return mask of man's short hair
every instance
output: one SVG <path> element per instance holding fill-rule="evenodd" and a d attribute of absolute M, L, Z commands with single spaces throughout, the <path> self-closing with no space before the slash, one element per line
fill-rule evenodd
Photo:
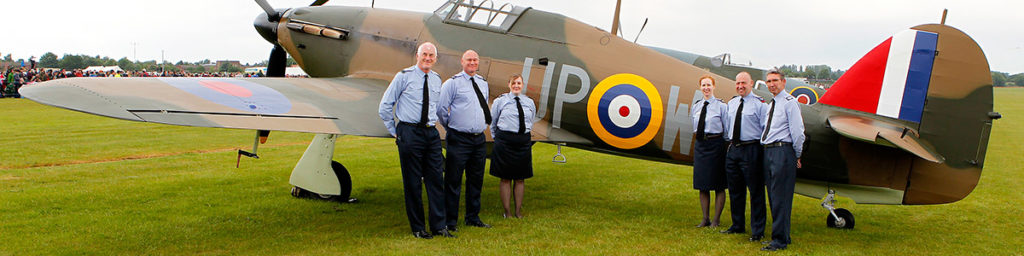
<path fill-rule="evenodd" d="M 775 69 L 768 71 L 767 75 L 776 74 L 774 75 L 779 75 L 781 79 L 785 79 L 785 75 L 780 71 L 776 69 Z"/>

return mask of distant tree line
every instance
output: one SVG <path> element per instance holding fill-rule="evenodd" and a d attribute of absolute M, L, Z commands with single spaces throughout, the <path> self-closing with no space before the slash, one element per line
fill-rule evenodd
<path fill-rule="evenodd" d="M 777 68 L 790 77 L 806 77 L 809 81 L 826 82 L 831 82 L 836 80 L 846 72 L 842 70 L 834 70 L 830 67 L 826 65 L 809 65 L 805 66 L 791 65 L 784 65 Z M 1012 75 L 1005 72 L 991 71 L 993 86 L 997 87 L 1014 86 L 1024 86 L 1024 73 L 1020 73 Z"/>
<path fill-rule="evenodd" d="M 789 77 L 804 77 L 811 81 L 835 81 L 846 72 L 842 70 L 834 70 L 827 65 L 809 65 L 805 66 L 791 65 L 784 65 L 777 68 Z"/>
<path fill-rule="evenodd" d="M 1024 86 L 1024 73 L 1020 73 L 1012 75 L 1005 72 L 991 71 L 992 77 L 993 86 L 997 87 L 1014 86 Z"/>
<path fill-rule="evenodd" d="M 117 66 L 127 71 L 139 71 L 146 70 L 151 72 L 163 70 L 171 72 L 176 72 L 183 71 L 192 73 L 215 72 L 242 72 L 245 68 L 224 63 L 218 66 L 214 66 L 215 62 L 208 59 L 192 62 L 180 61 L 173 63 L 166 61 L 159 63 L 155 60 L 145 61 L 131 61 L 126 56 L 116 60 L 108 57 L 92 56 L 81 54 L 78 55 L 66 54 L 60 57 L 50 51 L 39 57 L 36 68 L 57 68 L 67 70 L 84 69 L 90 66 Z M 14 60 L 11 54 L 7 54 L 0 61 L 20 67 L 20 63 L 25 63 L 25 66 L 29 66 L 34 57 L 28 60 L 22 59 Z M 267 60 L 262 62 L 251 64 L 243 64 L 244 67 L 259 66 L 267 66 Z M 297 63 L 289 56 L 287 65 L 294 65 Z"/>

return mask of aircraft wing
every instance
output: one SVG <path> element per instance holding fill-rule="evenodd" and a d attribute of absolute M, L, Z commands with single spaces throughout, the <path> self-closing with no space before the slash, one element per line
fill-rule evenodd
<path fill-rule="evenodd" d="M 362 78 L 71 78 L 54 80 L 21 88 L 20 93 L 25 97 L 44 104 L 88 113 L 127 120 L 189 126 L 301 132 L 385 137 L 390 136 L 377 115 L 378 104 L 388 84 L 385 80 Z"/>

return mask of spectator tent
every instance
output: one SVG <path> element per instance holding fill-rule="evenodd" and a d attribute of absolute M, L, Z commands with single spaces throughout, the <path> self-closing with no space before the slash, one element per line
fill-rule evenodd
<path fill-rule="evenodd" d="M 118 66 L 90 66 L 83 70 L 83 72 L 97 71 L 95 72 L 107 72 L 112 71 L 117 72 L 121 72 L 125 71 Z"/>

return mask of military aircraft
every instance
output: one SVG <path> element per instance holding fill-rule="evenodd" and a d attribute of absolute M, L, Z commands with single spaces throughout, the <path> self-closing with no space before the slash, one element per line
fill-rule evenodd
<path fill-rule="evenodd" d="M 273 45 L 267 75 L 281 77 L 288 54 L 313 78 L 76 78 L 56 80 L 22 88 L 21 95 L 43 104 L 119 119 L 177 125 L 257 130 L 253 152 L 239 151 L 240 155 L 256 156 L 256 148 L 274 130 L 317 134 L 291 173 L 292 195 L 349 201 L 352 183 L 344 166 L 332 160 L 336 138 L 342 135 L 391 137 L 376 114 L 379 102 L 394 73 L 413 64 L 415 50 L 423 41 L 436 43 L 439 57 L 434 69 L 446 77 L 461 71 L 458 63 L 462 52 L 472 48 L 481 54 L 479 73 L 491 81 L 490 100 L 502 93 L 510 74 L 521 73 L 527 83 L 525 92 L 538 103 L 538 119 L 533 128 L 533 140 L 635 158 L 689 165 L 693 162 L 694 138 L 689 108 L 697 97 L 698 77 L 711 73 L 719 83 L 715 93 L 724 99 L 734 96 L 731 77 L 736 71 L 714 70 L 682 59 L 683 52 L 638 45 L 609 32 L 562 15 L 519 6 L 449 0 L 433 12 L 423 13 L 350 6 L 322 6 L 322 0 L 307 7 L 274 9 L 263 0 L 255 0 L 266 11 L 255 19 L 256 32 Z M 853 228 L 853 214 L 833 206 L 834 195 L 847 196 L 857 203 L 908 205 L 953 203 L 965 197 L 976 187 L 983 168 L 992 122 L 1001 116 L 993 111 L 993 94 L 987 58 L 972 37 L 943 23 L 914 26 L 885 40 L 852 66 L 817 103 L 801 106 L 807 138 L 795 193 L 824 200 L 829 227 Z M 754 92 L 770 100 L 764 90 Z M 756 79 L 763 79 L 763 73 L 754 73 Z"/>

